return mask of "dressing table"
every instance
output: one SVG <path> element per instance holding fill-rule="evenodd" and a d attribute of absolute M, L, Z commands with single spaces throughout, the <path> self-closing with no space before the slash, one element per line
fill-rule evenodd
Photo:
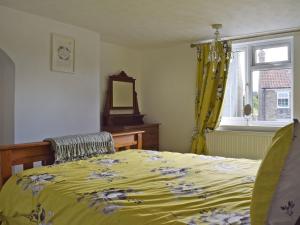
<path fill-rule="evenodd" d="M 109 76 L 108 81 L 108 86 L 105 104 L 104 109 L 102 116 L 102 130 L 115 133 L 117 132 L 134 131 L 145 131 L 142 138 L 143 142 L 142 148 L 150 150 L 159 150 L 159 123 L 144 123 L 144 115 L 140 113 L 138 105 L 137 94 L 135 90 L 135 79 L 129 76 L 123 71 L 118 74 Z"/>

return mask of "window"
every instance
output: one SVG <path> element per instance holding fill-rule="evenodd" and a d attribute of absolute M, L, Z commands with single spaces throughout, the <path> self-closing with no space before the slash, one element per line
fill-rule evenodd
<path fill-rule="evenodd" d="M 280 91 L 278 92 L 277 93 L 277 108 L 289 108 L 289 91 Z"/>
<path fill-rule="evenodd" d="M 224 104 L 221 125 L 245 125 L 248 120 L 254 125 L 263 126 L 267 126 L 282 125 L 291 121 L 293 114 L 293 106 L 292 102 L 293 96 L 293 70 L 291 53 L 292 43 L 292 38 L 288 38 L 256 42 L 233 44 L 233 51 L 232 58 L 230 63 L 226 90 L 224 100 Z M 243 109 L 246 104 L 252 105 L 252 115 L 246 118 L 243 113 Z"/>
<path fill-rule="evenodd" d="M 290 45 L 289 43 L 286 43 L 282 44 L 276 44 L 272 45 L 260 46 L 253 47 L 254 55 L 254 65 L 269 64 L 283 62 L 290 62 L 291 57 L 290 56 Z"/>

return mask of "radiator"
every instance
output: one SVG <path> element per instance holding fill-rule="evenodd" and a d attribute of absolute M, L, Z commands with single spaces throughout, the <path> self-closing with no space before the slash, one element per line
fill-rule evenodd
<path fill-rule="evenodd" d="M 229 157 L 236 158 L 263 159 L 267 151 L 268 147 L 271 143 L 274 133 L 270 132 L 263 132 L 241 131 L 213 131 L 215 132 L 208 133 L 206 137 L 207 141 L 207 145 L 210 155 Z"/>

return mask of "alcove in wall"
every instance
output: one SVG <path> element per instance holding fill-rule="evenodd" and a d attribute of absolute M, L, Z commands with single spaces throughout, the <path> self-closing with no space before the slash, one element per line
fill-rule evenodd
<path fill-rule="evenodd" d="M 0 48 L 0 144 L 14 144 L 14 113 L 15 91 L 15 67 L 14 63 L 10 57 Z"/>

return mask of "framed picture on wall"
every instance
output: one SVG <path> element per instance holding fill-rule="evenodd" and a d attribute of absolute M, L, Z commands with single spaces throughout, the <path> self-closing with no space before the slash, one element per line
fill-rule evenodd
<path fill-rule="evenodd" d="M 75 41 L 73 38 L 62 35 L 56 34 L 52 34 L 51 41 L 52 46 L 51 66 L 51 70 L 53 71 L 70 73 L 74 73 L 75 71 L 75 61 L 74 57 L 75 47 Z"/>

